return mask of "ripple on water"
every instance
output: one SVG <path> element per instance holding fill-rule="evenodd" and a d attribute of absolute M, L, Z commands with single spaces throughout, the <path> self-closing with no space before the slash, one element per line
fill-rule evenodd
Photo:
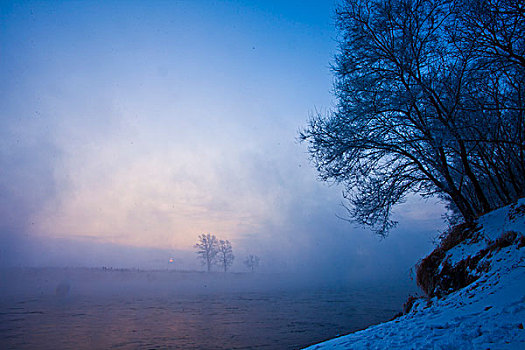
<path fill-rule="evenodd" d="M 203 295 L 154 296 L 150 297 L 122 296 L 75 296 L 69 295 L 64 298 L 48 297 L 25 299 L 0 300 L 0 348 L 33 349 L 46 349 L 46 344 L 54 344 L 48 348 L 73 348 L 80 349 L 103 348 L 156 348 L 175 347 L 187 349 L 211 348 L 216 349 L 241 349 L 251 347 L 261 349 L 285 349 L 301 347 L 362 328 L 393 316 L 393 304 L 370 306 L 365 294 L 358 295 L 350 290 L 345 292 L 318 291 L 295 293 L 278 291 L 254 293 L 222 293 Z"/>

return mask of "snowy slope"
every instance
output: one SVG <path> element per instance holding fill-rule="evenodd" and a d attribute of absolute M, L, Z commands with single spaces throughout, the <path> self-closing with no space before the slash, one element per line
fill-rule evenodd
<path fill-rule="evenodd" d="M 453 265 L 475 256 L 482 257 L 477 264 L 484 269 L 471 271 L 478 279 L 467 286 L 440 298 L 419 299 L 408 314 L 392 321 L 373 326 L 361 331 L 312 346 L 306 349 L 458 349 L 525 349 L 525 264 L 525 250 L 523 237 L 525 233 L 525 200 L 523 199 L 516 204 L 489 213 L 478 220 L 480 229 L 474 237 L 459 244 L 448 251 L 443 261 Z M 494 243 L 501 236 L 515 238 L 505 247 L 495 247 Z"/>

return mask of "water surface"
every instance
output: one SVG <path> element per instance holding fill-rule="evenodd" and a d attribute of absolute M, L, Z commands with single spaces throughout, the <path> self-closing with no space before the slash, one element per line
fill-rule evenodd
<path fill-rule="evenodd" d="M 247 275 L 235 275 L 231 276 L 156 272 L 81 270 L 71 270 L 61 273 L 33 270 L 16 273 L 3 271 L 1 278 L 3 284 L 0 302 L 0 347 L 16 349 L 92 349 L 96 348 L 127 349 L 294 349 L 354 331 L 390 318 L 398 311 L 408 292 L 403 288 L 368 286 L 357 287 L 298 284 L 278 276 L 255 277 Z"/>

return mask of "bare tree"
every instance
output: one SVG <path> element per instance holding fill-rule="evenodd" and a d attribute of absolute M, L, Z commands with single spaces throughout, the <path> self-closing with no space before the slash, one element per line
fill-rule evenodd
<path fill-rule="evenodd" d="M 338 55 L 334 66 L 337 109 L 327 115 L 315 115 L 299 137 L 309 143 L 309 151 L 322 179 L 344 184 L 350 217 L 359 223 L 370 226 L 379 234 L 385 235 L 395 223 L 390 219 L 391 207 L 403 201 L 407 193 L 420 193 L 424 195 L 437 195 L 447 201 L 451 210 L 468 222 L 485 212 L 514 201 L 525 194 L 525 13 L 520 0 L 475 0 L 467 2 L 443 0 L 344 0 L 337 13 L 337 22 L 341 35 Z"/>
<path fill-rule="evenodd" d="M 257 268 L 259 265 L 260 259 L 258 256 L 250 254 L 246 259 L 244 262 L 244 263 L 248 268 L 251 272 L 254 272 Z"/>
<path fill-rule="evenodd" d="M 197 250 L 198 257 L 201 261 L 202 265 L 206 265 L 208 273 L 210 272 L 212 264 L 214 263 L 218 252 L 218 241 L 215 235 L 213 235 L 209 234 L 203 234 L 198 237 L 198 242 L 194 246 Z"/>
<path fill-rule="evenodd" d="M 219 240 L 218 245 L 217 264 L 223 268 L 225 273 L 233 263 L 234 259 L 233 251 L 231 243 L 227 240 Z"/>

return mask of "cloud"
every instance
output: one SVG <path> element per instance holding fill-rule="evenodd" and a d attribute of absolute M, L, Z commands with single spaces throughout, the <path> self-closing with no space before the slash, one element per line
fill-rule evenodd
<path fill-rule="evenodd" d="M 227 3 L 211 8 L 206 4 L 173 2 L 169 11 L 135 6 L 124 12 L 108 7 L 35 5 L 33 18 L 27 5 L 18 6 L 6 19 L 6 30 L 0 34 L 7 55 L 2 67 L 0 124 L 0 214 L 4 261 L 23 261 L 20 257 L 46 248 L 48 263 L 74 263 L 75 254 L 64 254 L 70 244 L 72 251 L 90 250 L 89 263 L 106 263 L 113 250 L 122 262 L 124 253 L 139 256 L 138 250 L 144 249 L 144 262 L 152 255 L 164 255 L 166 250 L 191 251 L 198 234 L 209 232 L 233 242 L 237 254 L 236 269 L 242 269 L 242 258 L 251 252 L 262 256 L 261 269 L 311 272 L 323 276 L 335 271 L 353 276 L 386 273 L 389 265 L 402 268 L 426 250 L 427 233 L 434 230 L 436 210 L 427 212 L 411 202 L 399 210 L 400 221 L 411 223 L 415 227 L 402 227 L 384 242 L 334 216 L 340 212 L 340 190 L 317 181 L 304 146 L 296 144 L 297 129 L 306 122 L 309 109 L 330 107 L 333 98 L 329 95 L 331 79 L 327 66 L 334 44 L 331 40 L 332 27 L 321 21 L 302 23 L 318 16 L 318 11 L 308 12 L 285 6 L 283 17 L 269 10 L 244 8 L 243 17 Z"/>

